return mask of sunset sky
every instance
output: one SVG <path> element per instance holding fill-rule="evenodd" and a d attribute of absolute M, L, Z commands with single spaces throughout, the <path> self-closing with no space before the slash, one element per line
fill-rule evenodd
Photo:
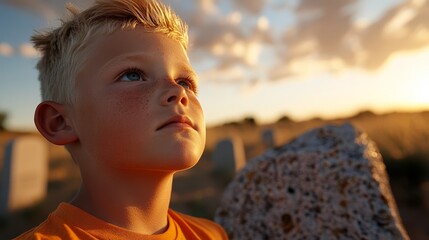
<path fill-rule="evenodd" d="M 284 115 L 300 120 L 316 117 L 328 118 L 351 115 L 363 110 L 371 110 L 376 112 L 429 110 L 429 0 L 281 0 L 171 0 L 165 1 L 190 25 L 190 59 L 200 79 L 199 95 L 208 125 L 238 120 L 251 116 L 261 123 L 274 121 Z M 58 25 L 58 18 L 64 14 L 64 3 L 71 2 L 84 10 L 93 1 L 75 0 L 0 0 L 0 111 L 8 112 L 7 127 L 13 130 L 34 130 L 33 115 L 35 106 L 40 102 L 39 87 L 35 66 L 38 55 L 28 42 L 35 29 L 45 29 Z"/>

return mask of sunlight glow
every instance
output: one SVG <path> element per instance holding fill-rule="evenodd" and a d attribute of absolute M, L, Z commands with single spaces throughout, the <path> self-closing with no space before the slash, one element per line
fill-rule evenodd
<path fill-rule="evenodd" d="M 429 60 L 429 48 L 426 48 L 417 52 L 412 52 L 404 54 L 399 54 L 391 58 L 381 72 L 385 73 L 383 77 L 391 78 L 392 84 L 397 84 L 398 91 L 390 97 L 395 98 L 395 95 L 402 95 L 397 93 L 403 93 L 403 103 L 411 108 L 429 108 L 429 84 L 428 80 L 429 74 L 429 70 L 428 66 Z"/>

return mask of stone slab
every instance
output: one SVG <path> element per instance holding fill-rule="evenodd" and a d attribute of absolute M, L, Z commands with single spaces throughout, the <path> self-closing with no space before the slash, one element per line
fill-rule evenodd
<path fill-rule="evenodd" d="M 48 172 L 48 151 L 46 143 L 40 137 L 30 136 L 24 136 L 12 140 L 6 145 L 5 154 L 1 175 L 0 204 L 0 215 L 6 215 L 11 212 L 29 207 L 45 198 L 47 190 Z"/>
<path fill-rule="evenodd" d="M 327 126 L 309 131 L 287 144 L 271 150 L 252 160 L 236 175 L 225 191 L 220 206 L 215 213 L 215 220 L 224 227 L 231 239 L 409 239 L 401 223 L 394 198 L 391 192 L 388 178 L 382 158 L 375 144 L 366 135 L 349 124 L 340 126 Z"/>
<path fill-rule="evenodd" d="M 212 159 L 213 159 L 215 171 L 218 174 L 224 175 L 228 182 L 232 179 L 236 172 L 237 172 L 243 168 L 245 164 L 245 156 L 244 147 L 243 143 L 239 137 L 235 136 L 236 137 L 231 137 L 220 140 L 216 145 L 214 150 Z"/>

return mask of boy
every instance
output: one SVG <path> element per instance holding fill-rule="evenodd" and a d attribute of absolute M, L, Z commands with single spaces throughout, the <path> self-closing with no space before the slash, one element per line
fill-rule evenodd
<path fill-rule="evenodd" d="M 168 8 L 154 0 L 99 0 L 90 8 L 81 13 L 69 7 L 74 16 L 52 32 L 35 35 L 32 39 L 36 48 L 42 52 L 42 57 L 37 66 L 39 70 L 43 101 L 37 108 L 35 114 L 35 124 L 42 135 L 54 144 L 64 145 L 80 169 L 82 178 L 82 183 L 79 193 L 70 203 L 63 203 L 40 225 L 21 235 L 17 239 L 227 239 L 224 230 L 214 222 L 174 212 L 169 207 L 173 176 L 175 172 L 187 169 L 196 164 L 202 153 L 205 143 L 205 125 L 201 106 L 196 96 L 197 80 L 187 57 L 187 26 Z"/>

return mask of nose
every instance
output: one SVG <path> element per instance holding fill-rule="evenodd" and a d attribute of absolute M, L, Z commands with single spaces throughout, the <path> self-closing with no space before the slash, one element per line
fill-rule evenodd
<path fill-rule="evenodd" d="M 161 99 L 161 105 L 165 106 L 177 104 L 183 104 L 181 105 L 187 106 L 189 101 L 186 91 L 182 86 L 175 84 L 169 84 L 168 88 L 165 91 Z"/>

